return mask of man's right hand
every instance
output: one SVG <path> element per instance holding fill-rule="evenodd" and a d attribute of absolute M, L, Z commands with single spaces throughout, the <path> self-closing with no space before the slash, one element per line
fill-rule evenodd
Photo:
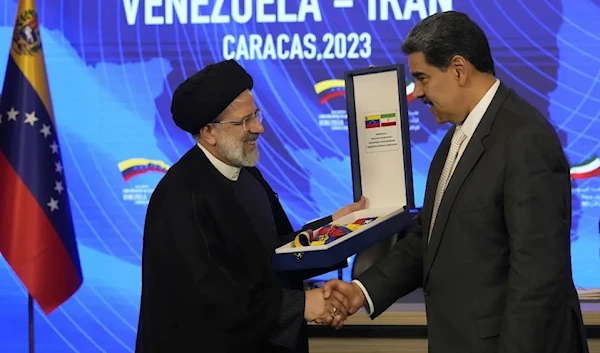
<path fill-rule="evenodd" d="M 352 315 L 357 312 L 360 308 L 364 306 L 366 302 L 366 298 L 360 287 L 357 284 L 344 282 L 336 279 L 333 279 L 324 284 L 322 288 L 324 291 L 324 298 L 328 298 L 331 296 L 336 294 L 336 292 L 344 296 L 348 301 L 348 314 Z"/>
<path fill-rule="evenodd" d="M 346 319 L 348 315 L 349 304 L 346 298 L 339 293 L 335 293 L 335 295 L 329 295 L 327 299 L 324 296 L 324 290 L 320 288 L 305 291 L 305 308 L 304 315 L 306 321 L 328 324 L 335 320 L 342 321 Z"/>

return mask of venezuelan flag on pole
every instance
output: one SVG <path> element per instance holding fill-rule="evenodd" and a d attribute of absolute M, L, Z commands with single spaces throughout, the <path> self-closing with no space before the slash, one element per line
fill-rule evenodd
<path fill-rule="evenodd" d="M 83 279 L 71 215 L 66 184 L 48 84 L 37 15 L 35 0 L 20 0 L 0 104 L 0 225 L 0 251 L 27 289 L 30 294 L 46 314 L 50 313 L 72 296 L 82 284 Z"/>

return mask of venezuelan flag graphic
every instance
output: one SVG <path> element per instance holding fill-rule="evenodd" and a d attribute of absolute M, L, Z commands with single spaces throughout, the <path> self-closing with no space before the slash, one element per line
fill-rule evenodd
<path fill-rule="evenodd" d="M 0 201 L 0 251 L 44 313 L 49 314 L 71 297 L 81 286 L 83 279 L 72 219 L 61 155 L 47 78 L 37 15 L 35 0 L 23 0 L 19 2 L 0 105 L 0 183 L 2 190 Z"/>
<path fill-rule="evenodd" d="M 325 104 L 330 100 L 337 97 L 341 97 L 345 95 L 345 81 L 341 79 L 327 79 L 314 84 L 315 93 L 321 96 L 320 100 L 320 104 Z"/>
<path fill-rule="evenodd" d="M 118 164 L 118 167 L 125 181 L 128 181 L 134 177 L 138 175 L 147 173 L 151 172 L 166 173 L 170 166 L 164 162 L 159 160 L 154 160 L 143 158 L 132 158 L 123 161 Z"/>
<path fill-rule="evenodd" d="M 367 129 L 372 128 L 376 128 L 381 127 L 380 119 L 380 115 L 370 115 L 365 117 L 365 124 Z"/>

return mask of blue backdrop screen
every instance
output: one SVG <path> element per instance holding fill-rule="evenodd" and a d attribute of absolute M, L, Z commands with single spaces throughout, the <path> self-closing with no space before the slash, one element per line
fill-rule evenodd
<path fill-rule="evenodd" d="M 194 144 L 190 136 L 174 127 L 170 113 L 171 93 L 180 82 L 206 65 L 224 59 L 235 58 L 254 76 L 256 102 L 265 112 L 265 134 L 260 141 L 262 169 L 295 226 L 330 213 L 353 200 L 343 76 L 345 70 L 407 61 L 399 50 L 404 37 L 418 21 L 435 12 L 453 9 L 469 13 L 489 36 L 499 78 L 542 111 L 554 123 L 574 170 L 573 195 L 572 261 L 575 281 L 579 289 L 600 288 L 599 232 L 600 202 L 600 158 L 600 40 L 597 21 L 600 16 L 600 0 L 460 0 L 95 0 L 37 0 L 50 86 L 84 274 L 84 285 L 72 299 L 48 318 L 36 312 L 36 337 L 39 352 L 132 352 L 135 339 L 141 280 L 140 266 L 143 224 L 148 198 L 165 171 Z M 27 345 L 27 296 L 18 279 L 2 259 L 0 266 L 0 352 L 25 352 Z M 437 125 L 426 107 L 411 95 L 413 84 L 407 76 L 407 85 L 416 203 L 421 206 L 429 163 L 448 126 Z M 0 0 L 0 81 L 4 76 L 16 12 L 16 0 Z"/>

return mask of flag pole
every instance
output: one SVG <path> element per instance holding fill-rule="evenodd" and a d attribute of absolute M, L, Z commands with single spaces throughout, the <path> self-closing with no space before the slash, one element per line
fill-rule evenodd
<path fill-rule="evenodd" d="M 34 353 L 34 313 L 33 302 L 33 298 L 29 292 L 28 295 L 28 315 L 29 337 L 29 353 Z"/>
<path fill-rule="evenodd" d="M 17 11 L 1 94 L 0 111 L 7 114 L 7 122 L 0 123 L 0 185 L 9 192 L 0 199 L 0 223 L 3 231 L 1 235 L 0 252 L 27 290 L 28 298 L 28 334 L 29 352 L 33 353 L 35 348 L 34 319 L 34 305 L 39 306 L 42 315 L 47 316 L 74 295 L 84 282 L 62 163 L 42 46 L 36 0 L 17 0 Z M 53 280 L 57 273 L 60 277 L 60 286 Z M 36 291 L 35 303 L 31 291 Z M 53 138 L 47 139 L 51 133 Z"/>

